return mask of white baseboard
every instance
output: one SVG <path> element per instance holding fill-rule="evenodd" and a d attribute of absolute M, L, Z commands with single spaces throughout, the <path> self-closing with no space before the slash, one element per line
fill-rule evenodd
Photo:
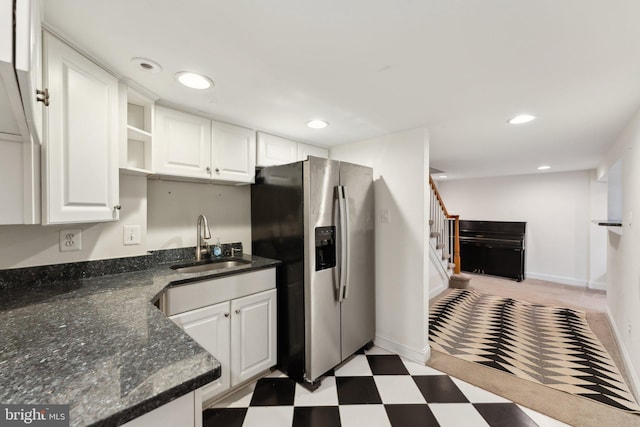
<path fill-rule="evenodd" d="M 637 401 L 640 401 L 640 378 L 631 358 L 622 339 L 622 336 L 610 312 L 609 308 L 607 308 L 607 315 L 615 336 L 615 339 L 618 345 L 630 382 L 629 386 Z"/>
<path fill-rule="evenodd" d="M 591 289 L 605 291 L 607 290 L 607 283 L 605 282 L 588 282 L 588 288 Z"/>
<path fill-rule="evenodd" d="M 429 297 L 430 301 L 432 299 L 448 288 L 448 286 L 443 283 L 438 286 L 434 288 L 429 287 Z"/>
<path fill-rule="evenodd" d="M 559 276 L 539 273 L 531 272 L 526 272 L 526 278 L 542 280 L 566 285 L 586 288 L 588 284 L 588 281 L 582 279 L 578 279 L 564 276 Z"/>
<path fill-rule="evenodd" d="M 415 349 L 404 345 L 387 338 L 376 335 L 375 340 L 375 345 L 389 351 L 420 364 L 426 363 L 430 356 L 430 346 L 428 345 L 422 349 Z"/>

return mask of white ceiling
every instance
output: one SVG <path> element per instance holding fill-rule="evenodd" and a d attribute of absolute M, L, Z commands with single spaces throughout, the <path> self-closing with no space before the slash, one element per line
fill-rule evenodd
<path fill-rule="evenodd" d="M 136 82 L 158 95 L 160 102 L 203 112 L 211 117 L 319 145 L 331 146 L 421 126 L 430 129 L 431 165 L 454 177 L 534 173 L 540 164 L 547 163 L 556 171 L 592 168 L 640 105 L 640 1 L 634 0 L 315 0 L 44 0 L 45 21 L 51 28 L 121 76 Z M 215 88 L 200 92 L 179 86 L 172 76 L 182 70 L 203 72 L 215 81 Z M 147 57 L 161 64 L 164 71 L 154 75 L 142 71 L 129 61 L 134 57 Z M 535 114 L 538 120 L 521 126 L 507 125 L 506 120 L 521 112 Z M 311 118 L 323 118 L 331 124 L 325 130 L 311 130 L 304 125 Z"/>

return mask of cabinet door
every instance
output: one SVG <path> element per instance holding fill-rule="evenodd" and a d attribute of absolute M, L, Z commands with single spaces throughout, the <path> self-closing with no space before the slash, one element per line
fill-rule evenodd
<path fill-rule="evenodd" d="M 307 160 L 307 156 L 312 156 L 324 158 L 328 158 L 329 154 L 327 149 L 302 143 L 298 143 L 297 148 L 298 160 L 301 161 Z"/>
<path fill-rule="evenodd" d="M 258 132 L 257 137 L 257 166 L 268 166 L 285 164 L 297 161 L 297 142 L 291 140 L 276 136 Z"/>
<path fill-rule="evenodd" d="M 16 5 L 16 30 L 15 66 L 20 88 L 26 119 L 34 142 L 39 145 L 42 141 L 42 123 L 44 102 L 36 102 L 36 90 L 42 90 L 42 41 L 41 18 L 39 0 L 17 0 Z"/>
<path fill-rule="evenodd" d="M 28 130 L 23 109 L 14 66 L 15 53 L 14 48 L 14 1 L 8 0 L 2 0 L 0 3 L 0 138 L 6 141 L 12 141 L 19 142 L 26 141 L 28 137 Z"/>
<path fill-rule="evenodd" d="M 231 301 L 232 318 L 231 327 L 231 385 L 233 386 L 275 365 L 276 361 L 276 289 L 271 290 L 241 298 Z"/>
<path fill-rule="evenodd" d="M 50 93 L 50 105 L 45 111 L 43 175 L 43 223 L 49 224 L 62 223 L 106 221 L 118 219 L 118 118 L 118 83 L 116 78 L 66 44 L 46 32 L 44 36 L 45 70 L 46 85 Z"/>
<path fill-rule="evenodd" d="M 176 176 L 210 179 L 211 135 L 211 124 L 210 120 L 197 116 L 164 107 L 156 106 L 155 110 L 156 118 L 155 122 L 153 156 L 154 173 Z"/>
<path fill-rule="evenodd" d="M 179 326 L 190 336 L 207 351 L 217 358 L 221 365 L 221 377 L 215 381 L 202 388 L 202 400 L 205 401 L 226 390 L 230 387 L 230 320 L 229 301 L 168 317 Z"/>
<path fill-rule="evenodd" d="M 255 132 L 249 129 L 217 122 L 212 122 L 212 158 L 211 162 L 212 172 L 212 179 L 224 181 L 241 182 L 250 183 L 254 182 L 256 157 Z"/>

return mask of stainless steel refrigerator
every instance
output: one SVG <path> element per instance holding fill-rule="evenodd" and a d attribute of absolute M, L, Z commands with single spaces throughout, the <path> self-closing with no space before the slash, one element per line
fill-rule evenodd
<path fill-rule="evenodd" d="M 292 378 L 313 389 L 319 385 L 322 376 L 360 349 L 372 344 L 375 333 L 374 247 L 374 202 L 372 170 L 368 167 L 309 156 L 308 160 L 279 166 L 267 167 L 257 171 L 255 183 L 251 188 L 252 236 L 252 254 L 281 260 L 282 264 L 277 271 L 278 305 L 278 367 Z"/>

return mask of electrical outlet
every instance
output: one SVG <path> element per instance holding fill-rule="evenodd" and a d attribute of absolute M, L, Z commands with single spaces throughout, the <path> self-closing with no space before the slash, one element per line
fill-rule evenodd
<path fill-rule="evenodd" d="M 630 320 L 628 320 L 627 323 L 627 333 L 630 337 L 632 333 L 632 325 Z"/>
<path fill-rule="evenodd" d="M 59 249 L 61 252 L 80 251 L 82 247 L 82 229 L 65 229 L 59 231 Z"/>
<path fill-rule="evenodd" d="M 125 225 L 123 228 L 123 245 L 139 245 L 141 242 L 141 230 L 140 225 Z"/>

